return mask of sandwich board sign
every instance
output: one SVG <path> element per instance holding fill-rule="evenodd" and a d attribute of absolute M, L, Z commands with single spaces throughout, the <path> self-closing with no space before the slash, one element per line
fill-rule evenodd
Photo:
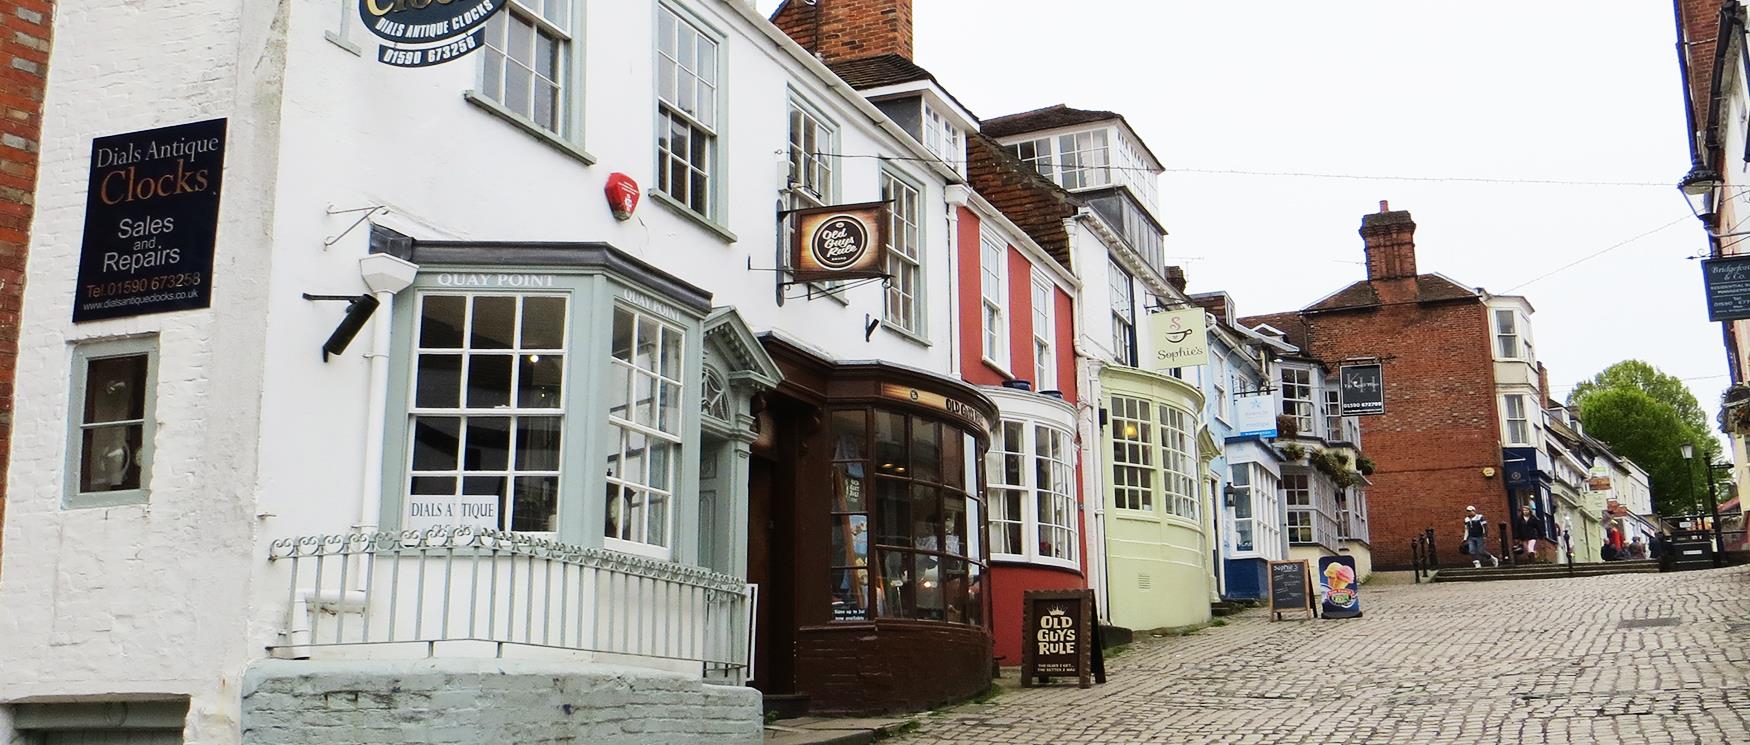
<path fill-rule="evenodd" d="M 1269 597 L 1272 620 L 1281 620 L 1284 612 L 1306 612 L 1309 618 L 1316 617 L 1312 588 L 1311 571 L 1308 562 L 1304 560 L 1294 560 L 1276 561 L 1269 561 Z"/>

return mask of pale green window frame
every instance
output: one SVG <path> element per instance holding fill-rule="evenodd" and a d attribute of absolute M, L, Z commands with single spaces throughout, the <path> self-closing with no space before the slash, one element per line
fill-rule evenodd
<path fill-rule="evenodd" d="M 68 417 L 68 441 L 65 476 L 66 480 L 63 507 L 67 509 L 97 508 L 148 503 L 151 471 L 155 451 L 156 389 L 158 358 L 158 337 L 153 335 L 76 343 L 73 348 Z M 138 425 L 141 429 L 139 450 L 130 456 L 138 462 L 138 488 L 88 492 L 81 490 L 85 430 L 93 428 L 91 424 L 101 424 L 112 427 Z M 129 419 L 98 423 L 84 422 L 84 413 L 90 367 L 93 362 L 128 357 L 145 357 L 142 415 L 139 420 Z"/>

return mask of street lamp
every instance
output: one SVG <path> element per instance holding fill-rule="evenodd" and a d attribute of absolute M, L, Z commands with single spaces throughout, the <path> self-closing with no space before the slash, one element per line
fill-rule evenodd
<path fill-rule="evenodd" d="M 1711 234 L 1715 216 L 1715 196 L 1723 184 L 1723 178 L 1718 172 L 1697 162 L 1678 184 L 1694 215 L 1705 223 Z"/>
<path fill-rule="evenodd" d="M 1694 488 L 1692 474 L 1693 466 L 1694 446 L 1690 443 L 1684 443 L 1680 445 L 1681 456 L 1685 461 L 1686 485 L 1690 504 L 1694 506 L 1697 514 L 1700 514 L 1700 503 Z"/>

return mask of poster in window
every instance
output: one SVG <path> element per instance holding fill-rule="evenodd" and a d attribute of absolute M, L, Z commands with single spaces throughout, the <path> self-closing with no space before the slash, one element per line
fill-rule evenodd
<path fill-rule="evenodd" d="M 1159 312 L 1150 316 L 1148 321 L 1149 333 L 1153 343 L 1154 357 L 1153 370 L 1164 371 L 1176 368 L 1208 365 L 1209 349 L 1205 310 L 1200 307 L 1192 307 Z"/>
<path fill-rule="evenodd" d="M 72 320 L 78 322 L 210 307 L 214 248 L 218 224 L 227 119 L 212 120 L 96 138 L 92 144 L 87 201 Z"/>
<path fill-rule="evenodd" d="M 1378 363 L 1343 365 L 1340 370 L 1340 410 L 1342 416 L 1379 415 L 1385 413 L 1382 365 Z"/>
<path fill-rule="evenodd" d="M 796 225 L 790 249 L 791 269 L 796 281 L 807 282 L 886 277 L 883 260 L 889 222 L 889 209 L 887 201 L 796 210 L 790 214 Z"/>
<path fill-rule="evenodd" d="M 437 495 L 410 495 L 405 499 L 406 511 L 402 517 L 404 530 L 429 530 L 435 528 L 468 527 L 483 529 L 497 529 L 500 523 L 498 511 L 500 498 L 496 495 L 473 496 Z"/>

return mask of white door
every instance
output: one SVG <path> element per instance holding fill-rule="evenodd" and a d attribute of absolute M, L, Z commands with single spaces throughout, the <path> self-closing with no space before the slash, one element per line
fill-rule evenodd
<path fill-rule="evenodd" d="M 181 732 L 162 730 L 62 730 L 47 732 L 43 741 L 44 745 L 182 745 Z"/>

